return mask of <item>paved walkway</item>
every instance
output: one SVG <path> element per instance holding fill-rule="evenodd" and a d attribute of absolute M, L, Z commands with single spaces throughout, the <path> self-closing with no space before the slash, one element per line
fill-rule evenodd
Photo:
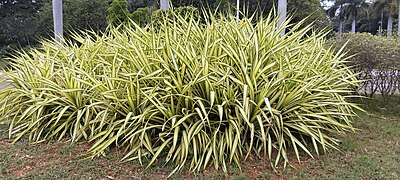
<path fill-rule="evenodd" d="M 0 82 L 0 88 L 4 88 L 7 83 L 5 82 Z M 0 73 L 0 79 L 6 78 L 4 74 L 1 72 Z"/>

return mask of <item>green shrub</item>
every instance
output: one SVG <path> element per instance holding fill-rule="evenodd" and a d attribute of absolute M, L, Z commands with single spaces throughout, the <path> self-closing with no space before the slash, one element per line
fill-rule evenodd
<path fill-rule="evenodd" d="M 128 9 L 128 4 L 127 0 L 113 0 L 109 8 L 107 9 L 108 13 L 108 18 L 107 16 L 109 23 L 110 23 L 114 26 L 117 26 L 124 23 L 129 23 L 129 19 L 131 15 L 131 14 Z"/>
<path fill-rule="evenodd" d="M 138 8 L 136 11 L 132 12 L 131 17 L 132 20 L 136 22 L 135 23 L 142 25 L 144 25 L 148 23 L 149 19 L 149 14 L 148 16 L 149 10 L 146 6 L 146 8 Z"/>
<path fill-rule="evenodd" d="M 182 6 L 180 7 L 174 8 L 171 10 L 157 10 L 152 12 L 151 16 L 151 20 L 153 24 L 163 23 L 165 18 L 168 17 L 169 19 L 173 19 L 177 16 L 174 15 L 177 14 L 185 19 L 189 19 L 193 18 L 196 20 L 200 19 L 200 15 L 199 11 L 196 7 L 190 6 Z"/>
<path fill-rule="evenodd" d="M 4 59 L 8 57 L 13 53 L 11 52 L 15 51 L 16 47 L 12 46 L 6 46 L 4 47 L 0 47 L 0 71 L 5 69 L 8 65 L 8 62 Z"/>
<path fill-rule="evenodd" d="M 285 166 L 289 160 L 289 150 L 299 159 L 301 150 L 309 155 L 336 148 L 338 140 L 332 135 L 352 130 L 351 121 L 355 105 L 346 101 L 351 86 L 358 84 L 355 76 L 346 65 L 342 54 L 336 54 L 324 47 L 324 34 L 305 37 L 310 28 L 298 29 L 296 24 L 286 36 L 280 37 L 281 29 L 277 27 L 277 20 L 270 17 L 256 21 L 244 17 L 238 24 L 234 17 L 208 17 L 205 24 L 173 13 L 174 19 L 165 18 L 156 31 L 151 25 L 143 28 L 133 24 L 134 28 L 122 26 L 118 29 L 112 28 L 102 36 L 91 33 L 75 35 L 73 42 L 66 42 L 60 47 L 49 41 L 43 42 L 41 47 L 12 58 L 14 70 L 8 74 L 15 87 L 1 90 L 0 111 L 1 122 L 9 125 L 9 135 L 17 140 L 25 136 L 33 141 L 70 137 L 72 142 L 83 141 L 93 142 L 90 151 L 94 156 L 102 154 L 112 147 L 126 148 L 125 160 L 137 160 L 141 163 L 147 158 L 148 167 L 160 158 L 177 165 L 173 172 L 181 169 L 186 164 L 194 171 L 200 171 L 210 164 L 227 172 L 227 164 L 236 163 L 240 168 L 240 161 L 254 155 L 270 159 L 273 168 L 283 161 Z"/>
<path fill-rule="evenodd" d="M 382 36 L 378 36 L 367 33 L 349 33 L 338 36 L 332 39 L 329 44 L 333 45 L 337 49 L 341 49 L 344 47 L 348 54 L 355 54 L 349 60 L 349 65 L 353 67 L 353 71 L 359 74 L 359 79 L 365 80 L 358 89 L 359 92 L 363 94 L 371 97 L 374 93 L 378 92 L 386 99 L 391 95 L 399 91 L 400 75 L 400 43 L 399 39 Z"/>

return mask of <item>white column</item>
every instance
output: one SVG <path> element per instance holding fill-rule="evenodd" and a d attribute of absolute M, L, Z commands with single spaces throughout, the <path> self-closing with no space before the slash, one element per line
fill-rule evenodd
<path fill-rule="evenodd" d="M 55 38 L 57 42 L 60 42 L 60 38 L 64 37 L 63 36 L 63 25 L 62 8 L 62 0 L 52 0 L 53 15 L 54 29 Z"/>
<path fill-rule="evenodd" d="M 237 0 L 237 4 L 235 5 L 237 5 L 236 9 L 237 7 L 236 16 L 236 21 L 238 24 L 239 20 L 239 14 L 240 4 L 240 0 Z"/>
<path fill-rule="evenodd" d="M 169 0 L 160 0 L 160 9 L 163 10 L 168 10 L 169 8 Z"/>
<path fill-rule="evenodd" d="M 287 9 L 287 0 L 279 0 L 278 3 L 278 14 L 279 18 L 278 23 L 278 27 L 282 27 L 281 26 L 285 20 L 286 19 Z M 282 29 L 281 36 L 281 37 L 285 35 L 285 29 Z"/>

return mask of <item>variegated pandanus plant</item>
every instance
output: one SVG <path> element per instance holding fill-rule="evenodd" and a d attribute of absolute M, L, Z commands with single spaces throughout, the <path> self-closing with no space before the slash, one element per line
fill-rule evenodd
<path fill-rule="evenodd" d="M 291 155 L 300 160 L 303 153 L 312 157 L 328 150 L 337 148 L 339 140 L 335 138 L 336 134 L 354 130 L 351 123 L 358 105 L 349 102 L 352 87 L 358 84 L 355 74 L 345 65 L 346 55 L 341 52 L 335 52 L 325 46 L 325 33 L 312 32 L 312 27 L 300 28 L 300 24 L 288 25 L 288 20 L 278 27 L 278 19 L 271 15 L 264 18 L 243 18 L 237 23 L 234 16 L 206 15 L 202 18 L 173 14 L 152 25 L 141 27 L 135 24 L 111 27 L 101 35 L 90 32 L 75 33 L 71 40 L 65 40 L 61 45 L 49 40 L 43 41 L 40 47 L 21 53 L 10 59 L 13 70 L 7 73 L 13 86 L 0 90 L 0 122 L 8 125 L 10 138 L 17 140 L 26 138 L 33 142 L 55 139 L 70 138 L 72 142 L 91 142 L 92 146 L 89 152 L 94 156 L 103 154 L 111 148 L 125 148 L 125 161 L 137 160 L 149 167 L 157 160 L 177 164 L 171 174 L 180 170 L 186 165 L 193 171 L 200 171 L 210 165 L 227 170 L 227 164 L 236 164 L 240 167 L 242 161 L 251 156 L 269 159 L 272 166 L 287 165 Z M 287 33 L 281 37 L 282 28 L 288 28 Z"/>

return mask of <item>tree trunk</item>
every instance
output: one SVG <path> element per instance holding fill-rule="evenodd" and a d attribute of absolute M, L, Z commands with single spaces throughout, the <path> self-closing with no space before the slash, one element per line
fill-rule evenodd
<path fill-rule="evenodd" d="M 278 28 L 280 28 L 285 20 L 286 19 L 287 7 L 287 0 L 279 0 L 278 3 L 278 13 L 279 17 L 278 24 Z M 285 29 L 283 28 L 281 32 L 281 36 L 282 38 L 285 34 Z"/>
<path fill-rule="evenodd" d="M 354 33 L 355 33 L 356 29 L 356 19 L 354 14 L 352 17 L 352 28 L 351 32 Z"/>
<path fill-rule="evenodd" d="M 60 42 L 60 38 L 64 37 L 63 36 L 63 25 L 62 8 L 62 0 L 52 0 L 53 17 L 54 29 L 54 34 L 56 42 Z"/>
<path fill-rule="evenodd" d="M 382 35 L 383 29 L 383 13 L 382 11 L 381 15 L 380 28 L 378 34 L 381 35 Z"/>
<path fill-rule="evenodd" d="M 397 33 L 400 38 L 400 0 L 398 2 L 398 32 Z"/>
<path fill-rule="evenodd" d="M 343 29 L 343 22 L 341 19 L 339 22 L 339 35 L 342 35 Z"/>
<path fill-rule="evenodd" d="M 160 9 L 163 10 L 168 10 L 169 8 L 169 0 L 160 0 Z"/>
<path fill-rule="evenodd" d="M 388 20 L 387 31 L 387 35 L 388 37 L 392 36 L 393 23 L 393 19 L 391 14 L 389 14 Z"/>

